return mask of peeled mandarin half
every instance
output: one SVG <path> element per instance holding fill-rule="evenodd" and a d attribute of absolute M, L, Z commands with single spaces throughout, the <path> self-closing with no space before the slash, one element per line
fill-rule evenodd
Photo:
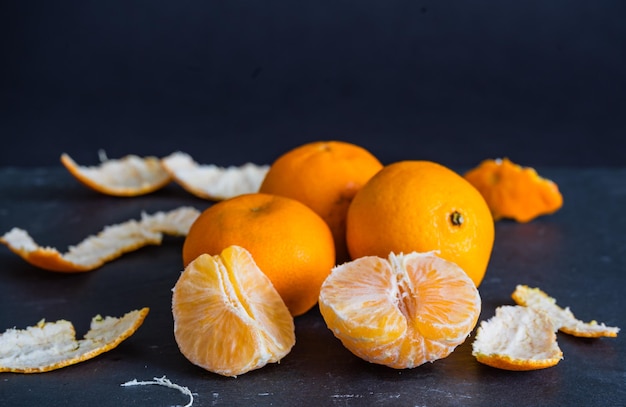
<path fill-rule="evenodd" d="M 114 196 L 137 196 L 146 194 L 156 191 L 171 182 L 171 176 L 162 165 L 160 159 L 156 157 L 140 157 L 136 155 L 128 155 L 119 159 L 104 159 L 98 166 L 83 166 L 76 163 L 67 153 L 61 155 L 61 162 L 72 175 L 79 181 L 90 188 L 101 193 Z"/>
<path fill-rule="evenodd" d="M 411 368 L 446 357 L 459 345 L 463 343 L 477 322 L 481 307 L 481 301 L 477 288 L 465 272 L 454 263 L 443 259 L 432 253 L 413 253 L 407 254 L 390 254 L 387 259 L 374 256 L 362 257 L 334 268 L 322 286 L 319 301 L 320 310 L 328 327 L 347 349 L 364 360 L 398 369 Z"/>
<path fill-rule="evenodd" d="M 81 340 L 76 341 L 74 328 L 71 322 L 64 320 L 53 322 L 40 321 L 37 325 L 23 329 L 9 329 L 0 335 L 0 372 L 33 373 L 45 372 L 71 365 L 93 358 L 116 347 L 123 341 L 132 335 L 142 324 L 149 311 L 148 307 L 132 311 L 119 318 L 107 316 L 103 318 L 99 314 L 92 319 L 90 329 Z"/>
<path fill-rule="evenodd" d="M 140 221 L 132 219 L 118 224 L 107 226 L 97 234 L 89 236 L 75 246 L 70 246 L 67 252 L 61 253 L 56 248 L 37 244 L 26 230 L 14 228 L 0 237 L 0 242 L 6 245 L 12 251 L 34 266 L 47 270 L 61 272 L 83 272 L 93 270 L 114 259 L 119 257 L 125 253 L 135 250 L 147 245 L 157 245 L 161 243 L 164 234 L 179 236 L 184 236 L 201 212 L 191 207 L 181 207 L 170 211 L 147 214 L 143 213 Z"/>
<path fill-rule="evenodd" d="M 480 323 L 473 345 L 473 356 L 481 363 L 501 369 L 521 371 L 542 369 L 554 366 L 562 359 L 563 355 L 556 341 L 556 335 L 552 327 L 552 323 L 546 314 L 531 308 L 519 306 L 502 306 L 497 308 L 495 316 L 488 320 Z"/>
<path fill-rule="evenodd" d="M 181 152 L 175 152 L 162 159 L 163 166 L 166 170 L 179 185 L 188 192 L 200 198 L 212 200 L 222 200 L 244 194 L 257 192 L 269 168 L 267 165 L 258 165 L 251 163 L 247 163 L 241 166 L 220 167 L 215 165 L 203 165 L 198 163 L 188 154 Z"/>
<path fill-rule="evenodd" d="M 617 327 L 610 327 L 596 321 L 592 321 L 586 323 L 576 318 L 569 308 L 561 308 L 556 304 L 556 300 L 538 288 L 531 288 L 525 285 L 518 285 L 512 295 L 512 297 L 517 304 L 542 311 L 546 314 L 552 323 L 554 332 L 558 330 L 571 335 L 581 337 L 616 337 L 620 329 Z"/>
<path fill-rule="evenodd" d="M 294 322 L 290 312 L 267 276 L 260 270 L 247 250 L 238 246 L 229 246 L 218 255 L 213 256 L 206 254 L 200 255 L 187 266 L 176 283 L 173 292 L 172 306 L 175 338 L 181 352 L 190 362 L 207 370 L 225 376 L 236 376 L 264 366 L 269 363 L 278 362 L 289 353 L 295 342 Z"/>
<path fill-rule="evenodd" d="M 534 168 L 523 167 L 514 163 L 507 158 L 493 160 L 485 160 L 478 166 L 465 173 L 464 177 L 482 194 L 490 209 L 495 220 L 506 218 L 513 219 L 522 223 L 528 222 L 542 215 L 552 214 L 563 206 L 563 198 L 556 183 L 548 179 L 540 177 Z"/>

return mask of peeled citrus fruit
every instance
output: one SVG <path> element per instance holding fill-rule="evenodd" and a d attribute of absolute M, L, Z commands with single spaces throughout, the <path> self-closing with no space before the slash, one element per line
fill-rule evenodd
<path fill-rule="evenodd" d="M 465 173 L 464 177 L 482 193 L 495 219 L 510 218 L 522 223 L 528 222 L 539 216 L 554 213 L 563 206 L 563 198 L 556 183 L 548 179 L 540 177 L 534 168 L 520 166 L 512 162 L 507 158 L 492 160 L 485 160 L 476 167 Z"/>
<path fill-rule="evenodd" d="M 563 356 L 562 352 L 557 344 L 555 332 L 552 328 L 552 323 L 546 314 L 540 311 L 530 308 L 518 306 L 502 306 L 497 308 L 495 316 L 487 321 L 482 321 L 476 333 L 472 353 L 480 363 L 506 370 L 533 370 L 551 367 L 559 363 Z"/>
<path fill-rule="evenodd" d="M 170 175 L 163 167 L 159 158 L 151 156 L 147 157 L 140 157 L 136 155 L 128 155 L 119 159 L 104 159 L 98 166 L 83 166 L 76 163 L 69 155 L 64 153 L 61 157 L 61 162 L 75 178 L 86 186 L 100 193 L 116 196 L 135 196 L 147 194 L 160 189 L 171 181 Z"/>
<path fill-rule="evenodd" d="M 216 203 L 204 211 L 192 225 L 183 245 L 183 261 L 186 266 L 199 255 L 205 253 L 216 255 L 228 246 L 235 245 L 243 247 L 251 253 L 259 267 L 270 279 L 291 312 L 295 316 L 305 313 L 317 303 L 320 286 L 335 263 L 334 242 L 328 225 L 311 209 L 302 203 L 289 198 L 259 193 L 242 195 Z"/>
<path fill-rule="evenodd" d="M 401 161 L 386 166 L 369 180 L 356 194 L 349 208 L 347 216 L 347 245 L 352 259 L 370 255 L 385 257 L 391 252 L 399 253 L 420 252 L 438 250 L 441 257 L 459 265 L 478 286 L 484 277 L 491 255 L 494 239 L 494 222 L 488 207 L 478 190 L 462 177 L 450 169 L 436 163 L 427 161 Z"/>
<path fill-rule="evenodd" d="M 349 260 L 345 239 L 345 220 L 349 204 L 356 193 L 370 178 L 382 168 L 380 161 L 366 149 L 350 143 L 341 141 L 316 141 L 299 146 L 285 153 L 273 162 L 260 188 L 260 192 L 281 195 L 300 201 L 311 208 L 327 222 L 333 234 L 338 262 Z"/>
<path fill-rule="evenodd" d="M 335 267 L 322 286 L 319 301 L 320 311 L 328 327 L 347 349 L 364 360 L 400 369 L 414 367 L 446 357 L 459 345 L 464 342 L 476 324 L 481 308 L 481 301 L 477 288 L 464 271 L 454 263 L 443 259 L 432 253 L 414 253 L 404 255 L 391 253 L 387 259 L 375 256 L 363 257 Z"/>
<path fill-rule="evenodd" d="M 261 271 L 248 251 L 238 246 L 230 246 L 214 257 L 205 253 L 189 263 L 177 281 L 173 290 L 172 306 L 175 338 L 181 353 L 191 362 L 207 370 L 226 376 L 236 376 L 280 360 L 289 353 L 295 342 L 294 324 L 292 316 L 268 277 Z"/>
<path fill-rule="evenodd" d="M 50 371 L 78 363 L 95 357 L 116 347 L 123 341 L 132 335 L 142 324 L 149 311 L 149 307 L 131 311 L 120 317 L 103 317 L 99 315 L 92 318 L 90 328 L 82 340 L 76 340 L 74 327 L 71 322 L 64 320 L 49 322 L 42 320 L 36 325 L 22 330 L 13 328 L 6 331 L 0 335 L 0 372 L 37 373 Z"/>
<path fill-rule="evenodd" d="M 268 170 L 268 166 L 249 163 L 239 166 L 220 167 L 212 164 L 206 165 L 199 164 L 188 154 L 181 152 L 175 152 L 162 159 L 162 163 L 167 172 L 172 176 L 173 180 L 190 193 L 201 198 L 213 200 L 221 200 L 230 198 L 241 194 L 258 192 L 261 183 Z"/>

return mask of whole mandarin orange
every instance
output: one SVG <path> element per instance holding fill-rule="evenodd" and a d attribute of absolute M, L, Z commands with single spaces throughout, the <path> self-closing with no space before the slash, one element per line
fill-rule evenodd
<path fill-rule="evenodd" d="M 337 261 L 342 262 L 349 259 L 345 239 L 345 219 L 349 204 L 356 193 L 369 179 L 383 167 L 380 161 L 366 149 L 351 143 L 340 141 L 316 141 L 299 146 L 283 154 L 272 163 L 260 188 L 260 192 L 285 196 L 300 201 L 311 208 L 326 221 L 332 231 L 336 247 Z"/>
<path fill-rule="evenodd" d="M 183 243 L 183 261 L 185 266 L 202 254 L 219 255 L 227 246 L 236 245 L 249 251 L 257 265 L 269 278 L 287 306 L 293 316 L 301 315 L 314 306 L 317 302 L 321 285 L 335 263 L 335 252 L 332 234 L 327 224 L 311 209 L 302 203 L 292 199 L 268 194 L 254 193 L 242 195 L 219 202 L 204 210 L 192 225 Z"/>
<path fill-rule="evenodd" d="M 478 286 L 484 277 L 492 251 L 494 239 L 494 222 L 488 206 L 479 191 L 460 175 L 445 166 L 429 161 L 401 161 L 386 166 L 366 183 L 355 196 L 348 210 L 346 238 L 350 255 L 354 258 L 370 255 L 385 257 L 391 252 L 400 253 L 438 251 L 440 256 L 459 265 Z"/>

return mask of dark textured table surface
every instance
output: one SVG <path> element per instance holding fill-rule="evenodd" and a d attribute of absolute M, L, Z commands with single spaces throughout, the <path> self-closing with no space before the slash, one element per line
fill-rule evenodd
<path fill-rule="evenodd" d="M 429 159 L 454 168 L 474 166 L 482 159 L 507 156 L 519 164 L 536 167 L 559 184 L 566 202 L 558 213 L 526 224 L 498 221 L 492 260 L 480 290 L 483 301 L 482 319 L 491 317 L 498 305 L 511 303 L 510 294 L 518 283 L 541 287 L 584 320 L 594 319 L 625 328 L 624 275 L 626 259 L 626 126 L 625 2 L 621 0 L 489 1 L 480 2 L 389 0 L 335 1 L 151 1 L 63 2 L 6 0 L 0 4 L 0 234 L 15 226 L 28 230 L 39 243 L 64 250 L 106 225 L 138 217 L 142 213 L 189 205 L 202 209 L 210 203 L 192 197 L 173 184 L 149 196 L 125 199 L 101 196 L 77 183 L 59 164 L 60 153 L 67 152 L 80 164 L 95 165 L 99 148 L 115 159 L 127 154 L 163 156 L 180 149 L 204 164 L 237 165 L 248 161 L 267 164 L 289 148 L 315 139 L 343 139 L 366 147 L 385 163 L 406 159 Z M 565 358 L 555 368 L 527 373 L 503 372 L 477 364 L 471 355 L 471 338 L 446 359 L 411 370 L 399 371 L 369 364 L 354 357 L 328 331 L 316 309 L 296 319 L 297 344 L 280 365 L 268 366 L 235 379 L 219 377 L 191 365 L 176 349 L 170 308 L 171 290 L 181 269 L 181 238 L 166 238 L 160 247 L 145 247 L 86 274 L 64 275 L 37 270 L 0 245 L 0 330 L 60 319 L 72 320 L 80 338 L 95 314 L 118 315 L 146 305 L 152 310 L 139 330 L 117 348 L 90 361 L 45 374 L 0 374 L 0 405 L 83 406 L 166 406 L 186 403 L 184 395 L 162 387 L 119 387 L 123 382 L 164 376 L 196 392 L 196 406 L 388 405 L 424 406 L 626 406 L 626 346 L 623 338 L 590 340 L 557 335 Z"/>
<path fill-rule="evenodd" d="M 225 378 L 193 366 L 179 353 L 174 339 L 170 292 L 181 270 L 181 238 L 166 238 L 161 246 L 146 247 L 126 255 L 91 272 L 69 275 L 46 272 L 29 265 L 4 247 L 0 247 L 0 329 L 21 328 L 46 320 L 68 319 L 75 324 L 79 338 L 87 331 L 90 318 L 97 314 L 118 316 L 134 308 L 151 307 L 149 315 L 136 333 L 113 350 L 88 361 L 48 373 L 34 374 L 0 373 L 0 401 L 7 406 L 35 405 L 162 406 L 186 404 L 186 397 L 174 390 L 159 386 L 121 387 L 123 382 L 164 377 L 187 387 L 194 393 L 196 406 L 388 405 L 393 406 L 571 406 L 622 406 L 626 404 L 626 343 L 622 336 L 592 340 L 557 334 L 565 358 L 555 367 L 533 372 L 507 372 L 478 364 L 471 355 L 472 336 L 447 358 L 409 370 L 397 370 L 366 363 L 349 353 L 326 327 L 317 308 L 296 319 L 297 344 L 280 364 L 270 365 L 235 378 Z M 558 182 L 564 197 L 564 206 L 558 213 L 523 224 L 505 221 L 497 222 L 495 246 L 486 277 L 480 287 L 483 304 L 481 320 L 492 316 L 497 305 L 512 304 L 510 294 L 518 283 L 541 287 L 581 319 L 602 321 L 614 326 L 626 327 L 626 302 L 624 291 L 626 208 L 626 169 L 587 169 L 541 168 L 540 173 Z M 0 233 L 16 226 L 28 230 L 39 243 L 63 250 L 106 225 L 138 217 L 141 211 L 151 212 L 189 205 L 202 209 L 211 203 L 195 198 L 173 184 L 151 195 L 133 198 L 112 198 L 86 189 L 60 166 L 45 168 L 0 168 Z"/>

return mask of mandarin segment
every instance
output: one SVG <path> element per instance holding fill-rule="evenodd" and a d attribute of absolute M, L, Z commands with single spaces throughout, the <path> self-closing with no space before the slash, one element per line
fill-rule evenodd
<path fill-rule="evenodd" d="M 398 369 L 411 368 L 446 357 L 467 338 L 477 321 L 481 307 L 481 300 L 477 288 L 464 271 L 455 264 L 439 257 L 434 253 L 413 253 L 407 255 L 390 253 L 387 259 L 376 256 L 366 256 L 335 267 L 321 288 L 319 303 L 321 313 L 328 327 L 347 349 L 364 360 Z"/>
<path fill-rule="evenodd" d="M 331 141 L 316 141 L 301 145 L 283 154 L 273 162 L 260 188 L 260 192 L 281 195 L 300 201 L 311 208 L 327 222 L 333 234 L 338 262 L 349 261 L 345 238 L 346 216 L 349 205 L 357 191 L 376 173 L 383 167 L 380 161 L 371 153 L 363 147 L 343 141 L 329 140 Z"/>
<path fill-rule="evenodd" d="M 569 308 L 570 307 L 562 308 L 556 304 L 556 299 L 549 296 L 539 288 L 531 288 L 525 285 L 517 285 L 512 297 L 517 304 L 542 311 L 549 317 L 553 324 L 554 331 L 559 330 L 563 332 L 574 336 L 594 338 L 599 337 L 616 337 L 620 329 L 617 327 L 610 327 L 598 322 L 594 320 L 586 323 L 576 318 Z"/>
<path fill-rule="evenodd" d="M 151 156 L 141 157 L 131 154 L 118 159 L 105 159 L 97 166 L 85 166 L 77 164 L 68 154 L 64 153 L 61 156 L 61 162 L 70 173 L 81 183 L 94 190 L 101 193 L 114 196 L 129 197 L 143 195 L 153 192 L 167 185 L 171 180 L 170 174 L 163 167 L 159 158 Z"/>
<path fill-rule="evenodd" d="M 244 194 L 257 192 L 270 166 L 249 163 L 239 166 L 220 167 L 215 165 L 205 165 L 197 163 L 190 155 L 182 152 L 175 152 L 162 159 L 162 163 L 167 172 L 171 175 L 172 179 L 188 192 L 200 198 L 219 201 Z"/>
<path fill-rule="evenodd" d="M 267 194 L 256 193 L 242 195 L 218 202 L 203 211 L 191 227 L 183 245 L 182 255 L 184 266 L 201 254 L 206 253 L 213 255 L 219 254 L 224 248 L 233 245 L 242 246 L 251 253 L 258 265 L 269 278 L 294 316 L 300 315 L 311 309 L 317 302 L 321 285 L 335 263 L 335 254 L 333 238 L 328 225 L 311 209 L 302 203 L 289 198 Z"/>
<path fill-rule="evenodd" d="M 230 246 L 217 255 L 202 254 L 191 262 L 180 276 L 173 289 L 172 306 L 175 339 L 182 354 L 191 362 L 209 371 L 226 376 L 236 376 L 272 363 L 278 362 L 289 353 L 295 342 L 294 322 L 290 312 L 266 275 L 260 270 L 247 250 L 237 246 Z"/>
<path fill-rule="evenodd" d="M 71 322 L 64 320 L 53 322 L 40 321 L 37 325 L 23 329 L 9 329 L 0 335 L 0 372 L 33 373 L 47 372 L 78 363 L 95 357 L 116 347 L 123 341 L 132 335 L 142 324 L 149 311 L 149 307 L 131 311 L 120 317 L 102 317 L 98 315 L 92 318 L 90 328 L 82 340 L 76 340 L 74 327 Z"/>
<path fill-rule="evenodd" d="M 501 306 L 496 309 L 495 316 L 488 320 L 480 322 L 472 347 L 472 354 L 479 362 L 499 369 L 520 371 L 541 369 L 555 366 L 564 357 L 557 343 L 555 332 L 552 328 L 552 323 L 546 314 L 535 309 L 519 306 Z"/>
<path fill-rule="evenodd" d="M 486 202 L 479 192 L 461 176 L 445 166 L 430 161 L 401 161 L 386 166 L 369 180 L 356 194 L 348 210 L 346 234 L 347 245 L 352 258 L 367 256 L 385 257 L 391 252 L 399 253 L 422 252 L 437 250 L 442 258 L 458 264 L 478 286 L 484 277 L 491 255 L 494 239 L 494 222 Z"/>
<path fill-rule="evenodd" d="M 466 172 L 463 176 L 481 192 L 487 202 L 495 220 L 509 218 L 521 223 L 526 223 L 542 215 L 552 214 L 563 206 L 563 198 L 556 183 L 540 176 L 534 168 L 520 166 L 507 158 L 485 160 L 476 167 Z"/>

